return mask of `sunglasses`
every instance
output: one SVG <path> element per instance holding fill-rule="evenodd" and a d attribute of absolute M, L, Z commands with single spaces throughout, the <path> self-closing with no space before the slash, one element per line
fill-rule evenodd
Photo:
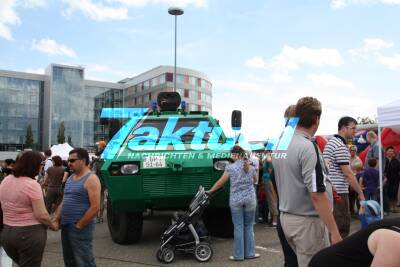
<path fill-rule="evenodd" d="M 82 160 L 78 158 L 76 159 L 68 159 L 68 161 L 69 163 L 73 163 L 78 160 Z"/>

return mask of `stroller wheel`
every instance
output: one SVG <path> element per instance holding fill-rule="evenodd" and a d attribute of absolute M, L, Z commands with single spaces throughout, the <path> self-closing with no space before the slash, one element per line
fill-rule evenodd
<path fill-rule="evenodd" d="M 158 249 L 156 253 L 156 257 L 159 262 L 163 262 L 162 250 L 160 249 Z"/>
<path fill-rule="evenodd" d="M 195 258 L 200 262 L 206 262 L 210 260 L 213 254 L 213 251 L 209 243 L 205 242 L 201 242 L 195 247 L 194 254 Z"/>
<path fill-rule="evenodd" d="M 175 255 L 174 248 L 171 246 L 165 246 L 162 250 L 162 260 L 166 263 L 171 263 L 174 259 Z"/>

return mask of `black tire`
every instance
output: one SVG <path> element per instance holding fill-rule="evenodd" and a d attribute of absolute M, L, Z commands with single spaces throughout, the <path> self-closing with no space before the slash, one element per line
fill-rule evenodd
<path fill-rule="evenodd" d="M 162 250 L 160 249 L 158 249 L 156 253 L 156 257 L 159 262 L 165 262 L 163 261 Z"/>
<path fill-rule="evenodd" d="M 107 204 L 107 219 L 109 231 L 112 239 L 115 243 L 123 245 L 137 243 L 140 239 L 142 235 L 143 223 L 143 216 L 142 212 L 131 213 L 123 212 L 118 212 L 114 211 L 110 199 L 108 199 Z"/>
<path fill-rule="evenodd" d="M 166 264 L 173 262 L 175 255 L 174 247 L 166 245 L 162 250 L 162 258 L 163 262 L 168 263 Z"/>
<path fill-rule="evenodd" d="M 230 209 L 228 208 L 222 208 L 218 209 L 206 209 L 203 215 L 203 220 L 206 227 L 209 233 L 213 236 L 223 238 L 233 238 L 233 226 Z"/>
<path fill-rule="evenodd" d="M 209 261 L 212 257 L 213 255 L 213 251 L 209 243 L 205 242 L 201 242 L 195 247 L 194 254 L 195 258 L 200 262 L 205 262 Z"/>

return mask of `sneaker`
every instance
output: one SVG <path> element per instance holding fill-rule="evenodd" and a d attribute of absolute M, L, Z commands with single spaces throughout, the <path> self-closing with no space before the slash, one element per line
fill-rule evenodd
<path fill-rule="evenodd" d="M 229 260 L 234 261 L 244 261 L 241 259 L 235 259 L 234 256 L 229 256 Z"/>
<path fill-rule="evenodd" d="M 277 222 L 272 222 L 272 227 L 277 227 Z"/>
<path fill-rule="evenodd" d="M 260 257 L 260 254 L 259 253 L 255 253 L 254 256 L 250 257 L 246 257 L 245 259 L 255 259 Z"/>

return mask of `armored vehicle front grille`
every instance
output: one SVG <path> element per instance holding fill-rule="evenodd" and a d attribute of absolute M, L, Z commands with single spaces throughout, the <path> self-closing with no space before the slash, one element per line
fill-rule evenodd
<path fill-rule="evenodd" d="M 213 183 L 211 179 L 211 174 L 204 173 L 200 174 L 178 174 L 167 174 L 158 176 L 152 175 L 143 175 L 143 188 L 146 195 L 150 197 L 175 196 L 193 196 L 197 191 L 200 185 L 207 189 L 211 187 Z"/>

